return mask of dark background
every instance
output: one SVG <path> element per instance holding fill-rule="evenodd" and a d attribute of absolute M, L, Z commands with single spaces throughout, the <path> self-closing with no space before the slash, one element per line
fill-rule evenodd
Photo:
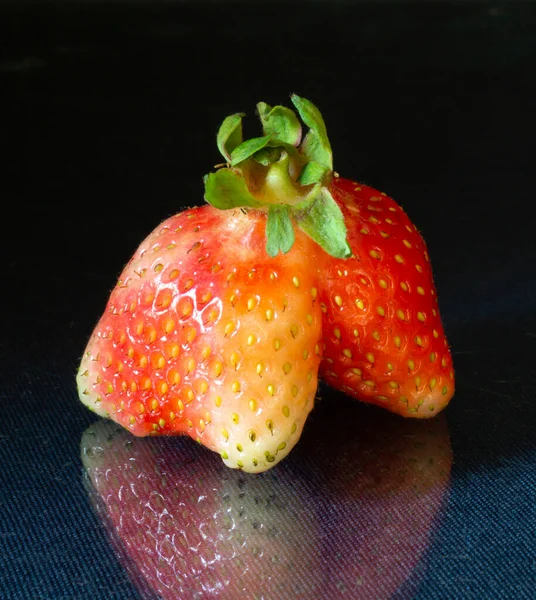
<path fill-rule="evenodd" d="M 79 445 L 82 432 L 95 418 L 77 401 L 74 374 L 84 346 L 120 271 L 142 238 L 166 217 L 186 206 L 202 203 L 202 176 L 219 161 L 214 134 L 226 114 L 248 112 L 246 131 L 256 133 L 255 103 L 286 104 L 292 91 L 310 99 L 322 109 L 334 151 L 335 169 L 344 176 L 376 186 L 400 202 L 427 239 L 457 376 L 457 393 L 447 411 L 454 457 L 451 490 L 447 505 L 411 598 L 533 598 L 536 590 L 536 439 L 536 247 L 532 212 L 535 196 L 536 5 L 530 2 L 220 2 L 157 3 L 0 3 L 0 138 L 3 148 L 0 188 L 2 204 L 0 319 L 0 597 L 11 600 L 42 598 L 137 598 L 88 506 L 80 476 Z"/>

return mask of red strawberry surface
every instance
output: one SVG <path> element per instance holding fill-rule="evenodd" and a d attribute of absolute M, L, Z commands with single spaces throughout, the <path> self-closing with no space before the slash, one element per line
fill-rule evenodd
<path fill-rule="evenodd" d="M 314 401 L 320 357 L 321 317 L 316 295 L 316 276 L 306 263 L 314 242 L 299 233 L 290 252 L 269 258 L 264 251 L 265 217 L 254 212 L 221 211 L 207 205 L 172 216 L 147 237 L 123 271 L 84 353 L 77 380 L 82 401 L 97 414 L 112 418 L 138 436 L 154 434 L 186 434 L 219 453 L 228 465 L 250 471 L 261 471 L 277 463 L 295 446 Z"/>
<path fill-rule="evenodd" d="M 323 255 L 326 259 L 322 266 L 323 277 L 319 292 L 323 316 L 324 359 L 321 366 L 321 376 L 329 384 L 361 400 L 375 404 L 402 415 L 425 418 L 435 415 L 447 405 L 454 393 L 454 375 L 451 356 L 441 320 L 430 260 L 424 240 L 401 207 L 387 195 L 367 186 L 336 176 L 332 181 L 330 191 L 343 212 L 353 256 L 345 260 Z"/>
<path fill-rule="evenodd" d="M 146 439 L 136 438 L 113 422 L 101 420 L 84 432 L 81 444 L 82 457 L 91 499 L 107 530 L 124 567 L 143 597 L 165 600 L 187 600 L 255 598 L 261 600 L 297 599 L 320 600 L 321 579 L 318 526 L 311 489 L 286 461 L 273 470 L 255 476 L 226 468 L 216 455 L 183 439 L 161 437 Z"/>

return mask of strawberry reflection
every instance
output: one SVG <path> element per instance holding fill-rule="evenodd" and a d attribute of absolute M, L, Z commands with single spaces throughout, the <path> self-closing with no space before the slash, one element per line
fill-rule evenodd
<path fill-rule="evenodd" d="M 239 598 L 314 598 L 318 596 L 321 577 L 318 522 L 311 489 L 289 460 L 265 474 L 244 474 L 226 467 L 219 456 L 195 444 L 189 438 L 135 438 L 112 422 L 102 421 L 87 429 L 82 438 L 82 458 L 94 506 L 103 519 L 134 582 L 144 596 L 183 600 L 213 598 L 235 600 Z"/>
<path fill-rule="evenodd" d="M 430 420 L 405 419 L 382 410 L 340 397 L 320 402 L 310 420 L 299 452 L 315 474 L 322 490 L 321 527 L 325 599 L 354 598 L 361 600 L 390 598 L 411 576 L 418 565 L 425 566 L 423 561 L 433 528 L 434 520 L 438 518 L 448 487 L 452 462 L 452 454 L 446 417 L 443 413 Z"/>
<path fill-rule="evenodd" d="M 452 459 L 445 415 L 426 421 L 406 420 L 386 412 L 339 398 L 334 402 L 326 400 L 320 403 L 309 419 L 302 440 L 287 459 L 263 475 L 244 474 L 225 467 L 218 456 L 185 438 L 136 438 L 110 421 L 100 421 L 88 429 L 82 437 L 82 459 L 93 505 L 108 530 L 116 551 L 143 597 L 176 600 L 256 598 L 265 600 L 287 598 L 314 600 L 389 598 L 403 585 L 423 559 L 433 525 L 447 489 Z"/>

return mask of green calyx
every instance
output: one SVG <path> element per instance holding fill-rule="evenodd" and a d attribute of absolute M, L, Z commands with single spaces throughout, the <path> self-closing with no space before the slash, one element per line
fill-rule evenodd
<path fill-rule="evenodd" d="M 293 94 L 291 100 L 308 132 L 302 137 L 302 124 L 294 111 L 284 106 L 272 107 L 263 102 L 258 103 L 257 108 L 264 135 L 243 141 L 241 112 L 226 118 L 218 131 L 217 146 L 225 161 L 224 167 L 205 176 L 205 200 L 218 209 L 250 208 L 267 211 L 266 237 L 266 251 L 272 257 L 281 252 L 286 253 L 291 249 L 295 239 L 295 227 L 301 229 L 331 255 L 345 259 L 352 254 L 346 238 L 346 228 L 343 215 L 328 189 L 332 174 L 332 153 L 324 122 L 318 109 L 310 101 Z"/>

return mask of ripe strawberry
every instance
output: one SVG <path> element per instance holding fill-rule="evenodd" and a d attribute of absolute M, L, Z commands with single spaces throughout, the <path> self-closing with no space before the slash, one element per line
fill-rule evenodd
<path fill-rule="evenodd" d="M 277 191 L 277 201 L 294 209 L 291 216 L 298 228 L 306 232 L 323 247 L 309 257 L 309 264 L 318 270 L 318 289 L 323 315 L 322 324 L 325 347 L 320 373 L 325 382 L 363 401 L 375 404 L 402 415 L 421 418 L 435 415 L 445 407 L 454 393 L 454 376 L 451 357 L 441 321 L 431 267 L 424 240 L 401 208 L 392 199 L 373 189 L 339 177 L 332 170 L 332 154 L 324 123 L 318 109 L 304 99 L 293 95 L 292 100 L 309 130 L 300 145 L 301 129 L 293 112 L 281 107 L 270 108 L 261 102 L 258 108 L 265 136 L 244 143 L 254 150 L 233 174 L 232 181 L 236 189 L 240 180 L 253 206 L 271 178 L 276 174 L 278 186 L 270 185 L 269 192 Z M 214 175 L 214 182 L 218 176 L 231 177 L 227 169 Z M 304 206 L 304 198 L 315 200 Z M 316 228 L 311 233 L 311 222 Z"/>
<path fill-rule="evenodd" d="M 289 598 L 313 600 L 328 597 L 319 592 L 321 580 L 317 515 L 310 507 L 313 500 L 312 490 L 288 460 L 277 469 L 254 476 L 225 468 L 216 455 L 183 439 L 161 437 L 140 440 L 112 422 L 100 421 L 84 432 L 81 444 L 81 453 L 91 500 L 106 528 L 121 562 L 144 597 L 157 597 L 163 600 L 183 600 L 255 598 L 270 600 Z"/>
<path fill-rule="evenodd" d="M 364 401 L 375 403 L 406 416 L 432 416 L 444 407 L 455 390 L 450 358 L 438 313 L 436 297 L 424 243 L 400 208 L 390 200 L 333 175 L 331 149 L 321 115 L 311 102 L 294 95 L 292 100 L 309 132 L 302 138 L 302 127 L 295 113 L 282 106 L 257 105 L 265 136 L 242 141 L 241 114 L 230 115 L 222 124 L 216 140 L 227 167 L 205 176 L 205 199 L 212 205 L 186 211 L 162 223 L 143 243 L 125 269 L 88 344 L 77 376 L 81 401 L 100 415 L 111 417 L 137 435 L 185 433 L 221 454 L 227 465 L 258 473 L 276 464 L 295 446 L 313 404 L 324 335 L 326 352 L 321 371 L 328 382 Z"/>
<path fill-rule="evenodd" d="M 257 211 L 221 211 L 207 205 L 172 216 L 148 236 L 126 266 L 83 355 L 77 378 L 81 401 L 99 415 L 112 418 L 138 436 L 153 434 L 186 434 L 220 454 L 228 466 L 254 472 L 264 470 L 280 461 L 298 441 L 306 418 L 312 408 L 317 387 L 322 315 L 316 298 L 316 275 L 306 262 L 314 242 L 299 231 L 291 251 L 270 258 L 264 250 L 265 215 Z"/>
<path fill-rule="evenodd" d="M 321 376 L 329 384 L 361 400 L 372 403 L 404 416 L 428 417 L 436 414 L 446 406 L 454 392 L 454 376 L 451 357 L 440 316 L 435 285 L 425 242 L 402 208 L 387 196 L 365 185 L 334 177 L 329 189 L 343 212 L 353 255 L 347 261 L 324 255 L 322 284 L 318 289 L 323 313 L 324 359 L 321 366 Z"/>
<path fill-rule="evenodd" d="M 76 378 L 82 402 L 100 415 L 110 417 L 139 436 L 154 434 L 187 434 L 217 452 L 229 466 L 255 472 L 266 470 L 285 457 L 297 442 L 314 401 L 321 350 L 321 313 L 316 297 L 317 273 L 314 256 L 320 246 L 334 256 L 349 256 L 342 214 L 336 203 L 319 181 L 324 168 L 313 160 L 304 160 L 299 182 L 294 180 L 301 125 L 292 110 L 258 105 L 267 135 L 242 142 L 241 114 L 226 118 L 218 132 L 217 144 L 228 166 L 205 177 L 205 199 L 212 205 L 189 210 L 168 219 L 147 237 L 126 267 L 87 346 Z M 311 158 L 323 156 L 315 141 L 323 126 L 314 107 L 302 100 L 300 113 L 311 129 L 305 140 L 312 148 Z"/>

